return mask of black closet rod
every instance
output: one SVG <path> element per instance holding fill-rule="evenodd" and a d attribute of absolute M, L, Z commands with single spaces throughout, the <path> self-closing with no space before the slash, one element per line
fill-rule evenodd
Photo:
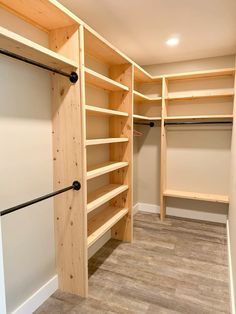
<path fill-rule="evenodd" d="M 148 123 L 134 122 L 135 125 L 147 125 L 151 127 L 154 127 L 155 125 L 155 123 L 153 122 Z"/>
<path fill-rule="evenodd" d="M 165 126 L 172 125 L 199 125 L 216 124 L 231 124 L 234 122 L 230 121 L 208 121 L 196 122 L 192 121 L 194 122 L 188 121 L 190 122 L 165 122 Z"/>
<path fill-rule="evenodd" d="M 63 76 L 68 77 L 71 83 L 76 83 L 78 79 L 78 76 L 76 72 L 74 72 L 68 73 L 61 70 L 56 69 L 49 66 L 45 65 L 33 60 L 27 58 L 11 52 L 4 49 L 0 48 L 0 53 L 2 54 L 10 57 L 27 63 L 44 69 L 52 72 L 55 73 L 59 74 Z"/>
<path fill-rule="evenodd" d="M 54 192 L 48 194 L 37 198 L 24 203 L 18 205 L 4 210 L 0 212 L 0 216 L 2 216 L 11 213 L 20 209 L 31 205 L 44 200 L 52 197 L 65 192 L 72 189 L 76 190 L 80 190 L 81 186 L 80 182 L 78 181 L 74 181 L 71 186 L 64 188 Z"/>

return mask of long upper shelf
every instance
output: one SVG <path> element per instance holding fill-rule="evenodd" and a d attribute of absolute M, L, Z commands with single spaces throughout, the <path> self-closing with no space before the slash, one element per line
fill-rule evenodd
<path fill-rule="evenodd" d="M 128 91 L 129 89 L 128 87 L 107 77 L 99 73 L 85 67 L 85 78 L 87 83 L 93 85 L 97 87 L 102 88 L 109 91 Z"/>
<path fill-rule="evenodd" d="M 40 45 L 15 33 L 12 32 L 0 26 L 0 47 L 4 49 L 14 53 L 44 64 L 54 68 L 61 69 L 69 66 L 72 69 L 76 69 L 78 66 L 75 61 L 71 60 Z"/>
<path fill-rule="evenodd" d="M 222 90 L 206 91 L 197 91 L 190 94 L 191 93 L 178 93 L 171 95 L 171 94 L 166 98 L 169 100 L 182 100 L 206 98 L 211 98 L 226 97 L 230 97 L 234 96 L 234 90 L 232 89 L 220 89 Z"/>
<path fill-rule="evenodd" d="M 167 189 L 167 190 L 164 191 L 164 196 L 179 198 L 190 199 L 204 201 L 220 203 L 229 203 L 229 198 L 227 195 L 213 194 L 199 193 L 183 191 Z"/>

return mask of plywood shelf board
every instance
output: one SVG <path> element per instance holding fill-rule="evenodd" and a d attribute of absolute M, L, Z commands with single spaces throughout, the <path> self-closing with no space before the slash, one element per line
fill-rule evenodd
<path fill-rule="evenodd" d="M 101 116 L 107 116 L 112 115 L 128 117 L 128 113 L 127 112 L 123 112 L 115 110 L 108 109 L 94 106 L 89 105 L 85 105 L 87 106 L 85 107 L 88 114 L 88 115 Z"/>
<path fill-rule="evenodd" d="M 230 115 L 207 115 L 189 116 L 169 116 L 165 118 L 165 121 L 169 121 L 176 120 L 176 121 L 183 120 L 232 120 L 233 118 L 233 114 L 228 114 Z"/>
<path fill-rule="evenodd" d="M 110 184 L 100 188 L 89 194 L 88 195 L 87 211 L 88 213 L 92 211 L 102 205 L 109 201 L 118 195 L 128 190 L 128 185 Z"/>
<path fill-rule="evenodd" d="M 153 121 L 157 121 L 161 120 L 161 117 L 150 117 L 134 114 L 133 113 L 133 118 L 136 120 L 142 120 Z"/>
<path fill-rule="evenodd" d="M 100 212 L 92 217 L 88 222 L 88 237 L 87 242 L 89 247 L 92 245 L 102 236 L 109 230 L 128 213 L 128 209 L 124 208 L 109 207 Z"/>
<path fill-rule="evenodd" d="M 25 57 L 54 68 L 61 69 L 68 67 L 75 70 L 78 66 L 76 62 L 56 53 L 15 33 L 8 30 L 0 26 L 0 47 L 3 49 Z"/>
<path fill-rule="evenodd" d="M 86 146 L 95 145 L 109 144 L 116 143 L 128 142 L 128 138 L 104 138 L 102 139 L 90 139 L 86 140 Z"/>
<path fill-rule="evenodd" d="M 199 193 L 183 191 L 167 189 L 167 190 L 164 191 L 164 196 L 180 198 L 197 200 L 204 201 L 214 202 L 219 203 L 229 203 L 229 198 L 227 195 L 213 194 Z"/>
<path fill-rule="evenodd" d="M 177 80 L 192 79 L 211 78 L 222 76 L 233 76 L 235 72 L 235 68 L 224 68 L 222 69 L 214 70 L 200 71 L 188 72 L 176 74 L 164 75 L 167 80 Z"/>
<path fill-rule="evenodd" d="M 129 163 L 124 161 L 122 162 L 109 161 L 107 162 L 90 167 L 88 167 L 87 176 L 87 180 L 91 179 L 104 174 L 120 169 L 128 166 Z"/>
<path fill-rule="evenodd" d="M 151 101 L 149 102 L 154 101 L 161 101 L 162 99 L 162 97 L 151 97 L 143 94 L 139 92 L 134 90 L 133 92 L 134 96 L 134 100 L 139 101 Z"/>
<path fill-rule="evenodd" d="M 106 90 L 113 91 L 128 91 L 129 89 L 128 87 L 107 77 L 97 72 L 92 70 L 85 67 L 85 75 L 86 83 L 93 85 L 97 87 L 102 88 Z"/>
<path fill-rule="evenodd" d="M 134 80 L 137 82 L 147 83 L 150 82 L 161 82 L 162 78 L 162 76 L 154 76 L 149 73 L 144 69 L 140 66 L 138 64 L 134 63 Z"/>
<path fill-rule="evenodd" d="M 43 30 L 48 31 L 65 27 L 71 26 L 75 24 L 82 25 L 82 21 L 57 1 L 53 0 L 42 0 L 38 1 L 32 0 L 23 0 L 19 1 L 13 0 L 0 0 L 0 6 L 14 14 L 22 19 Z"/>
<path fill-rule="evenodd" d="M 196 92 L 192 94 L 188 94 L 170 95 L 167 98 L 167 100 L 180 100 L 189 99 L 208 98 L 226 97 L 230 97 L 234 96 L 234 92 L 232 88 L 232 90 L 225 90 L 221 89 L 223 90 L 216 91 Z"/>

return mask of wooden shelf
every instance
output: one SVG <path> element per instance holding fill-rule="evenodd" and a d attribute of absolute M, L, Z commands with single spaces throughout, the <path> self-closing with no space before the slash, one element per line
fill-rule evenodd
<path fill-rule="evenodd" d="M 109 230 L 128 213 L 128 209 L 124 208 L 108 207 L 92 217 L 88 222 L 88 234 L 87 243 L 89 248 L 92 245 L 102 236 Z"/>
<path fill-rule="evenodd" d="M 235 69 L 233 68 L 223 68 L 225 69 L 213 70 L 203 71 L 199 71 L 184 73 L 175 74 L 165 75 L 165 78 L 169 80 L 185 80 L 192 79 L 211 78 L 223 76 L 233 76 L 235 72 Z"/>
<path fill-rule="evenodd" d="M 88 213 L 92 211 L 98 207 L 104 204 L 109 201 L 113 198 L 127 190 L 128 190 L 128 185 L 110 184 L 109 184 L 98 189 L 88 195 L 87 202 L 88 200 L 87 207 L 87 211 Z"/>
<path fill-rule="evenodd" d="M 143 94 L 139 92 L 134 90 L 133 92 L 134 96 L 134 100 L 137 101 L 148 101 L 152 102 L 153 101 L 161 101 L 162 99 L 162 97 L 150 97 Z"/>
<path fill-rule="evenodd" d="M 182 94 L 170 96 L 167 97 L 167 100 L 185 100 L 190 99 L 209 98 L 227 97 L 231 97 L 234 96 L 234 92 L 232 88 L 232 90 L 222 90 L 224 89 L 217 91 L 204 91 L 196 92 L 192 94 Z"/>
<path fill-rule="evenodd" d="M 94 106 L 87 105 L 85 106 L 87 114 L 93 116 L 107 116 L 112 115 L 128 117 L 128 113 L 127 112 L 123 112 L 115 110 L 108 109 Z"/>
<path fill-rule="evenodd" d="M 129 89 L 128 87 L 107 77 L 103 75 L 85 67 L 85 75 L 86 83 L 93 85 L 97 87 L 102 88 L 109 91 L 128 91 Z"/>
<path fill-rule="evenodd" d="M 137 82 L 147 83 L 150 82 L 161 82 L 162 80 L 162 76 L 153 76 L 150 74 L 140 66 L 137 64 L 133 62 L 134 64 L 134 80 Z"/>
<path fill-rule="evenodd" d="M 107 144 L 118 143 L 128 142 L 130 140 L 127 138 L 105 138 L 101 139 L 90 139 L 86 140 L 86 146 L 97 145 Z"/>
<path fill-rule="evenodd" d="M 123 168 L 128 166 L 128 162 L 120 162 L 108 161 L 108 162 L 96 165 L 92 167 L 89 167 L 87 173 L 87 180 L 91 179 L 104 174 L 114 171 L 118 169 Z"/>
<path fill-rule="evenodd" d="M 63 6 L 57 1 L 53 0 L 42 0 L 38 1 L 34 0 L 23 0 L 19 1 L 13 0 L 1 0 L 0 6 L 23 19 L 28 22 L 45 31 L 49 31 L 55 29 L 66 27 L 77 24 L 79 25 L 83 22 L 76 16 Z"/>
<path fill-rule="evenodd" d="M 150 117 L 134 114 L 133 115 L 134 120 L 139 120 L 154 121 L 160 121 L 161 119 L 161 117 Z"/>
<path fill-rule="evenodd" d="M 173 116 L 167 117 L 166 116 L 165 121 L 173 121 L 171 122 L 178 121 L 232 121 L 233 119 L 233 114 L 229 115 L 208 115 L 190 116 Z"/>
<path fill-rule="evenodd" d="M 44 64 L 54 68 L 61 69 L 69 66 L 72 69 L 76 69 L 78 66 L 75 61 L 66 58 L 46 48 L 23 37 L 4 28 L 0 26 L 0 46 L 6 50 L 22 56 Z"/>
<path fill-rule="evenodd" d="M 164 194 L 164 196 L 179 198 L 190 199 L 204 201 L 220 203 L 229 203 L 229 199 L 228 196 L 225 195 L 213 194 L 197 193 L 184 191 L 174 190 L 165 190 L 163 194 Z"/>

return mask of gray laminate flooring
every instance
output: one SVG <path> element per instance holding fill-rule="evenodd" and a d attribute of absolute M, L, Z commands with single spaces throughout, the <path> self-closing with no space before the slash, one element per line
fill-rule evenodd
<path fill-rule="evenodd" d="M 214 314 L 223 313 L 230 313 L 229 306 L 228 273 L 226 232 L 226 225 L 176 218 L 168 218 L 162 224 L 156 214 L 137 213 L 134 220 L 134 240 L 132 244 L 111 240 L 94 256 L 89 261 L 89 296 L 86 300 L 76 296 L 57 291 L 34 313 L 41 314 L 78 313 L 95 314 L 101 313 L 137 314 L 142 313 L 153 314 L 196 313 L 201 314 L 210 313 Z"/>

